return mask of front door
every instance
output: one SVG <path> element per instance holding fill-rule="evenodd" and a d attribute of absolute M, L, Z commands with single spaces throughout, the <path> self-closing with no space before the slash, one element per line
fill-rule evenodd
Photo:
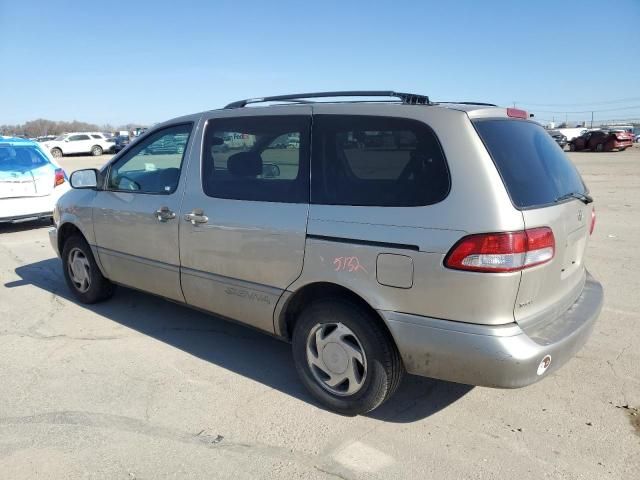
<path fill-rule="evenodd" d="M 273 333 L 273 314 L 276 303 L 281 294 L 301 273 L 304 253 L 309 196 L 309 166 L 311 110 L 308 106 L 282 107 L 269 115 L 254 113 L 259 109 L 248 109 L 247 116 L 234 116 L 230 118 L 211 118 L 203 125 L 204 137 L 200 154 L 194 153 L 181 213 L 180 241 L 183 290 L 187 303 L 252 325 Z M 200 168 L 196 168 L 195 155 L 201 158 Z"/>
<path fill-rule="evenodd" d="M 83 134 L 78 134 L 69 136 L 66 148 L 64 153 L 68 154 L 83 153 L 90 152 L 92 143 L 89 135 Z"/>
<path fill-rule="evenodd" d="M 192 122 L 162 128 L 148 135 L 133 146 L 108 169 L 105 190 L 98 191 L 93 204 L 94 227 L 98 254 L 108 278 L 117 282 L 179 301 L 185 301 L 180 288 L 179 267 L 180 263 L 178 242 L 180 201 L 184 182 L 181 178 L 185 157 L 188 153 L 189 140 L 194 126 Z"/>

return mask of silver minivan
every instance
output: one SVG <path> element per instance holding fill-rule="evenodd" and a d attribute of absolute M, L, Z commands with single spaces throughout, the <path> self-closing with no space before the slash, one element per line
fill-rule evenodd
<path fill-rule="evenodd" d="M 434 103 L 424 96 L 392 92 L 368 91 L 289 95 L 234 102 L 225 108 L 182 117 L 155 126 L 99 170 L 76 170 L 70 180 L 74 189 L 63 196 L 56 207 L 50 241 L 62 259 L 66 282 L 80 302 L 91 303 L 110 298 L 116 284 L 132 287 L 251 326 L 292 343 L 293 360 L 303 383 L 322 406 L 352 416 L 375 409 L 394 393 L 405 373 L 475 385 L 508 388 L 522 387 L 544 378 L 571 358 L 585 343 L 603 304 L 603 287 L 585 270 L 584 255 L 596 219 L 591 197 L 577 170 L 546 131 L 521 110 L 476 103 Z"/>

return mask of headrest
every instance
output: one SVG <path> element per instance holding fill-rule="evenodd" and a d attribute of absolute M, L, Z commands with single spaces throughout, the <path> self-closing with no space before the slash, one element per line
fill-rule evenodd
<path fill-rule="evenodd" d="M 227 161 L 227 168 L 230 173 L 235 176 L 246 177 L 255 177 L 262 174 L 262 159 L 259 153 L 250 151 L 246 152 L 240 152 L 230 156 Z"/>

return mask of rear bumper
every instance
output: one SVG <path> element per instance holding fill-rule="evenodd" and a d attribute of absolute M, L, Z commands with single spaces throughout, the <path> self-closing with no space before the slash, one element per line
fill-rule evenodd
<path fill-rule="evenodd" d="M 599 282 L 588 274 L 582 294 L 569 309 L 554 321 L 536 329 L 525 331 L 515 323 L 497 326 L 478 325 L 437 319 L 387 311 L 381 311 L 395 340 L 408 372 L 413 374 L 473 385 L 503 388 L 515 388 L 525 386 L 538 381 L 559 368 L 577 353 L 587 341 L 603 305 L 603 289 Z M 551 363 L 541 373 L 539 368 L 544 359 L 550 355 Z"/>
<path fill-rule="evenodd" d="M 66 181 L 63 185 L 55 188 L 51 194 L 43 196 L 7 198 L 0 199 L 0 223 L 14 223 L 42 218 L 51 217 L 55 205 L 60 196 L 70 189 Z"/>
<path fill-rule="evenodd" d="M 633 142 L 630 140 L 626 141 L 616 141 L 612 142 L 612 148 L 614 149 L 627 148 L 632 146 Z"/>
<path fill-rule="evenodd" d="M 19 223 L 36 220 L 47 218 L 50 218 L 52 215 L 52 210 L 47 212 L 36 212 L 28 214 L 19 215 L 15 215 L 7 217 L 0 217 L 0 223 Z"/>

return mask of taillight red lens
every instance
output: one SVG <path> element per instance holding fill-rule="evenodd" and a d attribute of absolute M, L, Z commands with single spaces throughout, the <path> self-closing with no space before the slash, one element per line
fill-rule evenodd
<path fill-rule="evenodd" d="M 454 269 L 481 272 L 508 272 L 517 271 L 547 262 L 553 258 L 555 251 L 555 242 L 552 230 L 546 226 L 523 231 L 480 234 L 469 235 L 457 242 L 447 255 L 445 259 L 445 266 Z"/>
<path fill-rule="evenodd" d="M 55 170 L 54 187 L 58 186 L 62 184 L 66 181 L 66 176 L 64 170 L 60 168 L 59 168 Z"/>
<path fill-rule="evenodd" d="M 513 108 L 507 108 L 507 114 L 509 117 L 527 119 L 528 115 L 527 111 L 519 109 Z"/>
<path fill-rule="evenodd" d="M 596 221 L 596 217 L 595 208 L 593 208 L 591 212 L 591 220 L 589 232 L 591 236 L 592 232 L 593 233 L 595 226 Z"/>

